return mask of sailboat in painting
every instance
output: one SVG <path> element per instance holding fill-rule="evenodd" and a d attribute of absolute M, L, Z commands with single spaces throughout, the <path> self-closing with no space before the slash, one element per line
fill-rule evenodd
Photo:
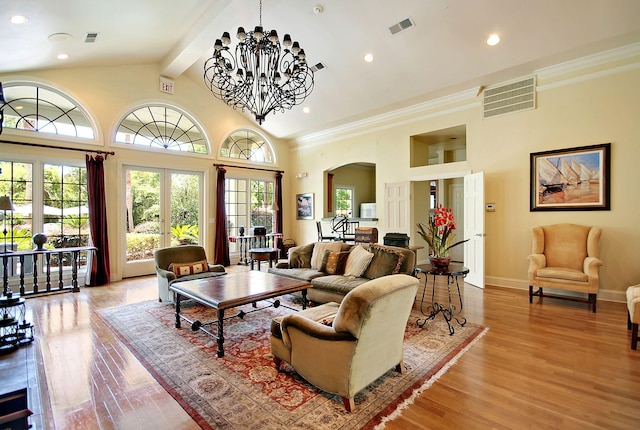
<path fill-rule="evenodd" d="M 562 191 L 568 182 L 559 168 L 546 158 L 542 158 L 538 160 L 538 175 L 540 188 L 542 193 L 545 194 L 553 193 Z"/>

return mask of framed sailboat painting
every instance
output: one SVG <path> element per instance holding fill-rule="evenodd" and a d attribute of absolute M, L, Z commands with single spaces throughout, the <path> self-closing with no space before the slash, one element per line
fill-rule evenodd
<path fill-rule="evenodd" d="M 530 193 L 531 211 L 578 210 L 610 210 L 610 143 L 534 153 L 530 153 L 531 186 Z"/>

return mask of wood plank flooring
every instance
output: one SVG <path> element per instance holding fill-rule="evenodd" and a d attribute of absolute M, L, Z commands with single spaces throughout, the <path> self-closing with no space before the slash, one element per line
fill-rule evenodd
<path fill-rule="evenodd" d="M 386 425 L 386 429 L 575 429 L 637 429 L 640 422 L 640 351 L 631 351 L 625 304 L 599 301 L 597 314 L 592 314 L 583 303 L 547 299 L 530 305 L 525 291 L 488 287 L 484 290 L 465 285 L 464 313 L 468 320 L 489 327 L 489 332 L 444 375 L 395 420 Z M 0 393 L 28 385 L 30 401 L 35 413 L 31 420 L 34 429 L 195 429 L 199 427 L 103 323 L 95 310 L 157 298 L 156 276 L 130 279 L 103 287 L 82 288 L 80 292 L 27 299 L 28 317 L 35 325 L 36 342 L 0 359 Z M 247 270 L 243 267 L 231 267 L 230 271 Z"/>

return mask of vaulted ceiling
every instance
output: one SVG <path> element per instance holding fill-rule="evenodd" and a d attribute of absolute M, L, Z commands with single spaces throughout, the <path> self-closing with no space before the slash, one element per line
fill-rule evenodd
<path fill-rule="evenodd" d="M 321 63 L 326 67 L 315 74 L 315 89 L 304 104 L 286 112 L 268 116 L 262 127 L 275 136 L 289 138 L 316 132 L 470 88 L 491 85 L 531 74 L 537 69 L 610 49 L 640 42 L 640 0 L 263 0 L 262 20 L 265 30 L 276 29 L 281 36 L 288 32 L 305 49 L 309 65 Z M 259 0 L 60 0 L 3 0 L 0 15 L 0 73 L 17 75 L 38 69 L 151 63 L 160 64 L 161 75 L 172 78 L 184 75 L 201 84 L 204 92 L 203 64 L 211 53 L 214 41 L 226 30 L 231 34 L 234 46 L 237 27 L 253 28 L 259 22 Z M 388 28 L 408 18 L 413 22 L 413 26 L 394 34 Z M 498 33 L 502 40 L 497 46 L 488 46 L 485 41 L 491 33 Z M 21 25 L 10 24 L 9 19 L 15 15 L 25 15 L 29 21 Z M 85 42 L 88 33 L 98 33 L 94 43 Z M 369 52 L 375 57 L 369 64 L 362 59 Z M 55 58 L 60 53 L 68 54 L 66 61 Z M 302 111 L 303 105 L 311 111 L 307 114 Z M 220 103 L 211 95 L 211 103 Z"/>

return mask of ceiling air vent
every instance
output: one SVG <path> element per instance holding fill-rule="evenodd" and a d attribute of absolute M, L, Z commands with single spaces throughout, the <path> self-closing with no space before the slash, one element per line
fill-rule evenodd
<path fill-rule="evenodd" d="M 314 73 L 327 67 L 322 63 L 321 62 L 316 64 L 315 65 L 310 67 L 310 68 Z"/>
<path fill-rule="evenodd" d="M 536 106 L 536 78 L 534 76 L 514 82 L 513 82 L 485 89 L 483 93 L 483 117 L 484 119 L 522 110 L 534 109 Z"/>
<path fill-rule="evenodd" d="M 407 18 L 395 24 L 390 27 L 389 28 L 389 32 L 390 31 L 392 35 L 394 35 L 415 25 L 414 24 L 413 22 L 410 18 Z"/>
<path fill-rule="evenodd" d="M 85 43 L 93 43 L 96 41 L 98 34 L 99 33 L 87 33 L 85 39 Z"/>

